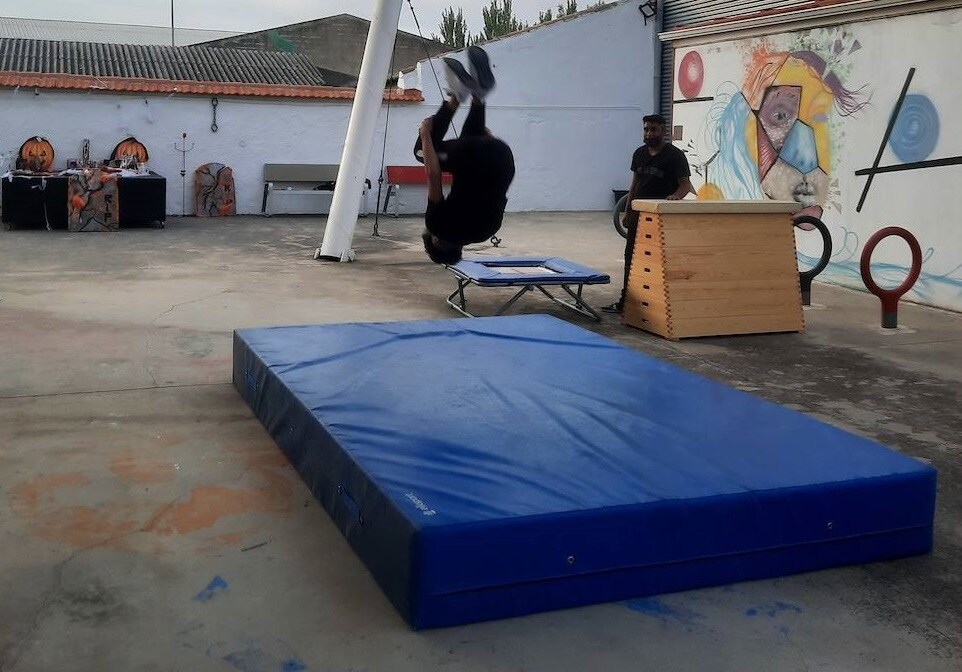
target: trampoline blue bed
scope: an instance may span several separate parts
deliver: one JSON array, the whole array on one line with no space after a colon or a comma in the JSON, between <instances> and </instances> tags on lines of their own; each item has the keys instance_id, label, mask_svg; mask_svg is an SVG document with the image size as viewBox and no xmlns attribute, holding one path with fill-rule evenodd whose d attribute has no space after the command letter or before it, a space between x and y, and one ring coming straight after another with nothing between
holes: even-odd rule
<instances>
[{"instance_id":1,"label":"trampoline blue bed","mask_svg":"<svg viewBox=\"0 0 962 672\"><path fill-rule=\"evenodd\" d=\"M438 627L924 553L931 549L936 479L934 468L871 441L640 354L596 334L548 316L513 316L462 320L282 327L234 332L234 385L326 510L402 617L414 628Z\"/></svg>"},{"instance_id":2,"label":"trampoline blue bed","mask_svg":"<svg viewBox=\"0 0 962 672\"><path fill-rule=\"evenodd\" d=\"M465 291L468 286L487 288L513 288L517 290L494 314L502 315L527 293L536 289L556 304L597 321L601 320L600 315L583 300L583 289L585 285L610 283L609 276L593 269L560 257L478 257L462 260L456 264L445 267L456 276L458 286L447 298L447 304L463 315L470 317L476 316L467 309ZM547 287L558 287L572 299L567 300L551 293Z\"/></svg>"}]
</instances>

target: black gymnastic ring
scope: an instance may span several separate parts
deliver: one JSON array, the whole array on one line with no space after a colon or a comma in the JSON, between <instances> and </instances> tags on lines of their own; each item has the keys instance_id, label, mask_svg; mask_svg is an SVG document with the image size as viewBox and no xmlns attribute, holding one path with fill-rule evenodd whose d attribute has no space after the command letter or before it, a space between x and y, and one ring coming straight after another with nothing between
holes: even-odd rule
<instances>
[{"instance_id":1,"label":"black gymnastic ring","mask_svg":"<svg viewBox=\"0 0 962 672\"><path fill-rule=\"evenodd\" d=\"M800 224L807 223L811 224L820 232L823 242L823 251L817 263L810 270L799 272L800 278L805 277L810 281L823 272L828 265L833 251L833 245L831 236L826 225L819 219L813 216L807 215L803 215L793 219L793 223L797 228Z\"/></svg>"},{"instance_id":2,"label":"black gymnastic ring","mask_svg":"<svg viewBox=\"0 0 962 672\"><path fill-rule=\"evenodd\" d=\"M621 237L627 239L628 234L628 230L623 221L624 216L629 209L628 198L629 194L626 193L617 200L613 212L613 223L616 230Z\"/></svg>"},{"instance_id":3,"label":"black gymnastic ring","mask_svg":"<svg viewBox=\"0 0 962 672\"><path fill-rule=\"evenodd\" d=\"M798 228L800 224L807 223L813 225L821 235L823 243L822 253L817 263L810 269L799 272L799 281L804 305L810 305L811 286L814 279L826 269L830 261L833 250L833 245L831 235L827 227L819 218L809 215L802 215L793 218L793 225Z\"/></svg>"}]
</instances>

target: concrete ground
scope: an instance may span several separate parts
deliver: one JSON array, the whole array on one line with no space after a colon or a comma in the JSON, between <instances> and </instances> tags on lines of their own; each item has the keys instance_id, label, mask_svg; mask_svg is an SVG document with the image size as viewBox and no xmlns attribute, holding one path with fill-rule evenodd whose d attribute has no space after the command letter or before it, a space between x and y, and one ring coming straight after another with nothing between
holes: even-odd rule
<instances>
[{"instance_id":1,"label":"concrete ground","mask_svg":"<svg viewBox=\"0 0 962 672\"><path fill-rule=\"evenodd\" d=\"M713 670L961 670L962 666L962 415L962 315L906 305L899 311L904 330L882 332L877 299L868 295L816 284L806 333L669 342L623 326L611 316L598 326L572 314L569 319L640 351L793 408L931 462L940 470L935 549L932 555L426 632L410 632L230 384L231 331L236 328L288 324L454 317L443 301L454 280L420 253L417 219L381 220L382 238L369 237L371 220L360 220L355 264L325 264L311 259L323 223L313 219L241 217L229 220L172 220L166 230L133 230L104 235L38 231L0 233L0 672L100 670L291 672L299 670ZM620 276L622 244L605 213L510 215L503 230L502 254L558 254ZM599 306L617 298L616 285L589 288L586 295ZM546 299L527 297L517 310L558 313ZM493 308L497 291L483 290L474 307Z\"/></svg>"}]
</instances>

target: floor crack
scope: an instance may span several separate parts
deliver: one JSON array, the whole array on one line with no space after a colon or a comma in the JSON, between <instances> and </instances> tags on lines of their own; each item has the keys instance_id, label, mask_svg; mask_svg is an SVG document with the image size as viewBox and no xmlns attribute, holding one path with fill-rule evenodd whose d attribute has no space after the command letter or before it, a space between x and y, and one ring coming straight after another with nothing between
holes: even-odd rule
<instances>
[{"instance_id":1,"label":"floor crack","mask_svg":"<svg viewBox=\"0 0 962 672\"><path fill-rule=\"evenodd\" d=\"M227 288L208 295L182 302L173 304L167 309L151 319L150 323L153 327L157 327L157 322L177 309L184 306L205 301L230 292ZM151 342L155 329L151 329L147 334L144 343L144 368L145 372L150 378L153 386L157 386L157 379L150 363L152 352Z\"/></svg>"},{"instance_id":2,"label":"floor crack","mask_svg":"<svg viewBox=\"0 0 962 672\"><path fill-rule=\"evenodd\" d=\"M58 564L55 570L54 586L46 592L37 611L31 628L20 640L11 647L11 657L7 662L0 660L0 672L12 672L23 656L30 641L36 636L47 611L55 601L62 588L64 572L69 564L85 552L106 546L114 542L132 535L151 531L158 520L180 501L185 496L181 493L164 505L157 511L142 525L136 529L109 537L91 545L76 549L65 559Z\"/></svg>"},{"instance_id":3,"label":"floor crack","mask_svg":"<svg viewBox=\"0 0 962 672\"><path fill-rule=\"evenodd\" d=\"M36 613L30 629L22 638L11 647L10 659L6 662L0 661L0 672L12 672L25 653L28 645L35 636L39 629L47 611L52 604L62 588L63 576L67 565L86 549L77 549L56 566L54 584L52 588L46 592Z\"/></svg>"}]
</instances>

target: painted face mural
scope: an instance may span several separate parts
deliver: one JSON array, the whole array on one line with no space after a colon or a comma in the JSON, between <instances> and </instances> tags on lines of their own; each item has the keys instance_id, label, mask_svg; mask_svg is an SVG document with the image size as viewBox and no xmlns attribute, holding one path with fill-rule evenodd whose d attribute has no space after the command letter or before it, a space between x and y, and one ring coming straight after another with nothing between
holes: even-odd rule
<instances>
[{"instance_id":1,"label":"painted face mural","mask_svg":"<svg viewBox=\"0 0 962 672\"><path fill-rule=\"evenodd\" d=\"M723 87L715 97L709 116L712 134L717 151L705 165L705 183L698 191L699 198L759 199L794 200L807 207L818 208L828 203L833 186L831 177L833 160L830 116L833 109L841 116L856 114L867 102L856 92L844 87L835 67L814 51L805 49L777 51L762 43L754 46L747 56L743 82L738 86ZM860 47L856 42L832 54L835 60L845 51L851 53ZM691 89L692 74L686 74L686 86ZM689 59L687 68L691 70L693 60Z\"/></svg>"}]
</instances>

